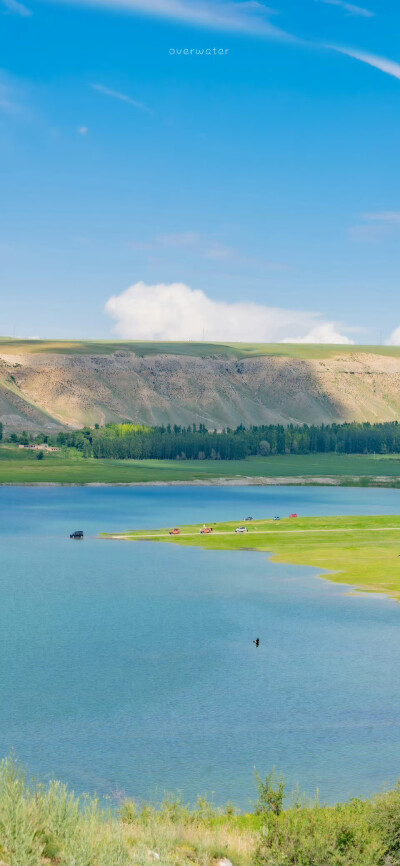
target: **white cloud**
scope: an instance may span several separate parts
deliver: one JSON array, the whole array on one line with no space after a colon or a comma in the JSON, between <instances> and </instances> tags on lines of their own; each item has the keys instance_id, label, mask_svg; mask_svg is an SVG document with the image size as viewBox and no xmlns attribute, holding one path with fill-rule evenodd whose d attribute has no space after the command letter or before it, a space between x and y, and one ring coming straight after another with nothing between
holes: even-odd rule
<instances>
[{"instance_id":1,"label":"white cloud","mask_svg":"<svg viewBox=\"0 0 400 866\"><path fill-rule=\"evenodd\" d=\"M373 67L395 78L400 79L400 63L372 54L354 49L343 48L338 46L330 46L334 50L340 53L360 61Z\"/></svg>"},{"instance_id":2,"label":"white cloud","mask_svg":"<svg viewBox=\"0 0 400 866\"><path fill-rule=\"evenodd\" d=\"M115 322L114 331L121 338L143 340L205 340L209 342L235 342L239 341L270 342L323 342L347 344L352 342L347 336L338 332L336 323L325 321L320 313L287 310L244 302L222 302L211 299L202 290L194 290L183 283L148 285L143 282L138 282L119 295L111 297L106 304L105 310Z\"/></svg>"},{"instance_id":3,"label":"white cloud","mask_svg":"<svg viewBox=\"0 0 400 866\"><path fill-rule=\"evenodd\" d=\"M320 344L353 344L352 340L337 331L337 323L333 322L322 322L314 327L304 336L297 336L293 338L285 338L282 342L288 343L292 342L297 343Z\"/></svg>"},{"instance_id":4,"label":"white cloud","mask_svg":"<svg viewBox=\"0 0 400 866\"><path fill-rule=\"evenodd\" d=\"M82 135L86 135L87 134L89 130L87 126L82 126L78 128L78 134Z\"/></svg>"},{"instance_id":5,"label":"white cloud","mask_svg":"<svg viewBox=\"0 0 400 866\"><path fill-rule=\"evenodd\" d=\"M121 92L115 91L100 84L91 84L92 89L102 94L112 98L126 103L138 109L146 112L152 115L153 111L142 103Z\"/></svg>"},{"instance_id":6,"label":"white cloud","mask_svg":"<svg viewBox=\"0 0 400 866\"><path fill-rule=\"evenodd\" d=\"M393 346L400 346L400 326L394 330L389 338L386 342L386 345Z\"/></svg>"},{"instance_id":7,"label":"white cloud","mask_svg":"<svg viewBox=\"0 0 400 866\"><path fill-rule=\"evenodd\" d=\"M316 0L316 2L321 2L326 5L336 6L341 8L350 15L354 16L358 16L368 18L374 17L375 13L365 8L351 3L345 2L345 0Z\"/></svg>"},{"instance_id":8,"label":"white cloud","mask_svg":"<svg viewBox=\"0 0 400 866\"><path fill-rule=\"evenodd\" d=\"M18 0L2 0L3 5L6 9L8 13L20 16L25 18L27 17L31 17L33 13L27 6Z\"/></svg>"}]
</instances>

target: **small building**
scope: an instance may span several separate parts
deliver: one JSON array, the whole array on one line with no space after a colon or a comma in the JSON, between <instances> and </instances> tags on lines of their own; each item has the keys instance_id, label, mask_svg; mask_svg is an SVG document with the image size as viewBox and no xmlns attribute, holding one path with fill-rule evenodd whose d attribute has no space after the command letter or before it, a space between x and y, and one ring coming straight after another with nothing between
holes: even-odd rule
<instances>
[{"instance_id":1,"label":"small building","mask_svg":"<svg viewBox=\"0 0 400 866\"><path fill-rule=\"evenodd\" d=\"M19 445L19 448L26 450L40 451L44 451L48 453L51 452L58 452L62 449L52 446L50 446L46 443L37 444Z\"/></svg>"}]
</instances>

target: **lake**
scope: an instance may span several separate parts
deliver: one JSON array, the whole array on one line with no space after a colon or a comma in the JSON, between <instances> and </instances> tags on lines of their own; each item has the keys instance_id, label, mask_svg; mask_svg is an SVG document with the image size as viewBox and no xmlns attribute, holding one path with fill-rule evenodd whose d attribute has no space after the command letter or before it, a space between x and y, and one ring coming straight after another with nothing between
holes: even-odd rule
<instances>
[{"instance_id":1,"label":"lake","mask_svg":"<svg viewBox=\"0 0 400 866\"><path fill-rule=\"evenodd\" d=\"M0 752L5 756L12 748L29 772L44 779L54 776L70 784L77 792L88 791L114 799L122 795L148 798L179 791L191 802L200 794L212 795L217 805L230 801L247 810L255 799L254 766L263 774L276 765L289 782L329 802L372 793L394 783L400 774L400 604L379 596L349 596L346 588L317 578L316 569L269 563L267 555L249 552L215 552L163 544L114 542L97 539L97 532L235 519L280 515L387 514L400 512L400 491L344 488L242 487L182 487L4 488L0 488ZM71 542L68 534L79 528L85 532L84 542ZM251 642L258 635L262 639L258 651Z\"/></svg>"}]
</instances>

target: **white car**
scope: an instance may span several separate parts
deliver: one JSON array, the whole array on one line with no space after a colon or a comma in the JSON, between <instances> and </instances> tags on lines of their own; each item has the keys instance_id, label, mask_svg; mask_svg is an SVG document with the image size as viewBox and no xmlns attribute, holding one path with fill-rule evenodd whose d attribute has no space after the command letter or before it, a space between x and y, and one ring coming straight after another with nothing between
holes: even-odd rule
<instances>
[{"instance_id":1,"label":"white car","mask_svg":"<svg viewBox=\"0 0 400 866\"><path fill-rule=\"evenodd\" d=\"M235 529L235 533L247 533L248 531L247 527L243 527L243 526Z\"/></svg>"}]
</instances>

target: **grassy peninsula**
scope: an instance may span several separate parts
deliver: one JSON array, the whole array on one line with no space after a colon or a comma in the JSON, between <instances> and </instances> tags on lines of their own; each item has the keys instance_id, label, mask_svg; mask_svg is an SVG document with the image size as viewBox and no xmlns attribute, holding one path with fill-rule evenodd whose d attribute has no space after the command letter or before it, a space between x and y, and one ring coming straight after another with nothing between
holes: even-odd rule
<instances>
[{"instance_id":1,"label":"grassy peninsula","mask_svg":"<svg viewBox=\"0 0 400 866\"><path fill-rule=\"evenodd\" d=\"M29 783L20 768L9 758L0 764L0 857L2 866L142 866L157 861L163 866L229 866L294 866L398 866L400 859L399 823L400 819L400 788L365 801L355 800L331 807L308 801L296 791L289 799L287 808L283 809L284 782L272 771L264 781L259 779L259 797L253 814L237 815L234 808L218 809L200 798L196 807L188 807L178 798L167 797L157 806L125 800L108 812L101 809L94 797L77 797L62 784L54 781L46 785Z\"/></svg>"},{"instance_id":2,"label":"grassy peninsula","mask_svg":"<svg viewBox=\"0 0 400 866\"><path fill-rule=\"evenodd\" d=\"M183 545L194 545L214 550L255 550L271 553L273 561L318 567L325 578L344 584L349 584L364 591L384 593L400 601L400 516L342 516L338 517L320 517L286 518L276 522L271 518L245 523L248 531L242 534L236 534L234 529L243 524L239 521L213 524L213 532L209 535L200 535L201 525L181 527L181 535L169 536L169 530L130 531L103 537L125 540L145 540Z\"/></svg>"}]
</instances>

